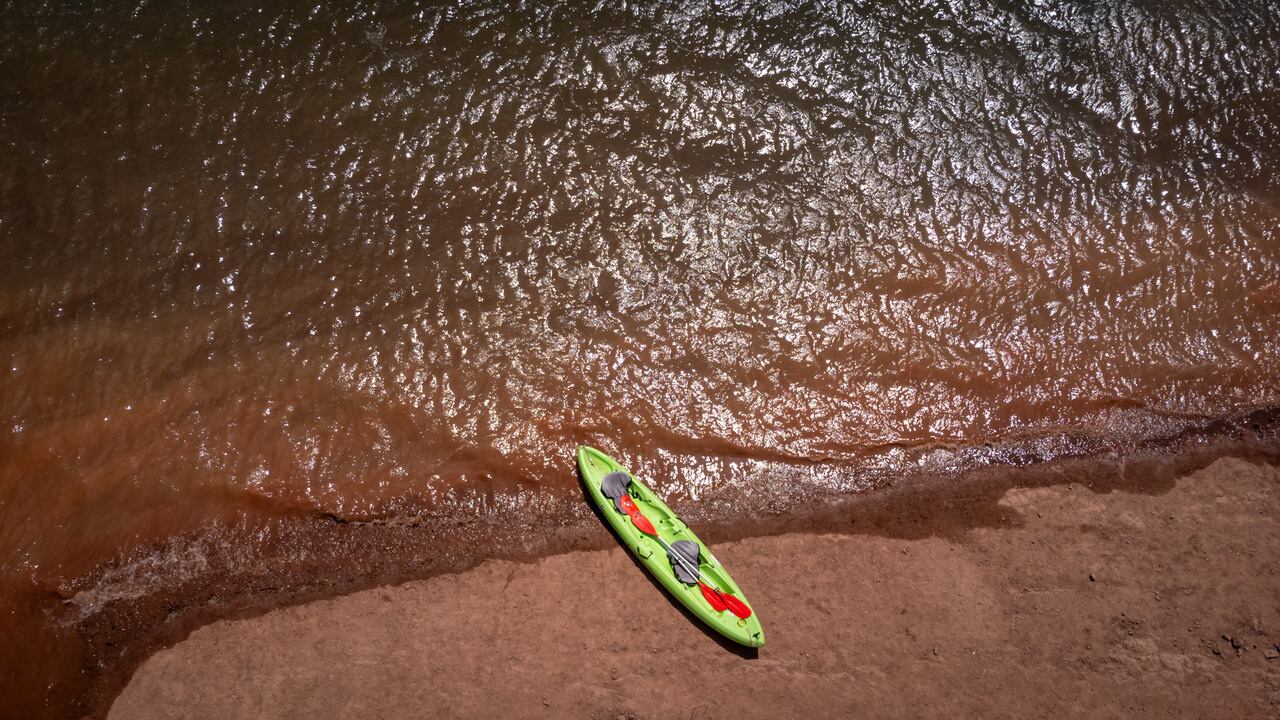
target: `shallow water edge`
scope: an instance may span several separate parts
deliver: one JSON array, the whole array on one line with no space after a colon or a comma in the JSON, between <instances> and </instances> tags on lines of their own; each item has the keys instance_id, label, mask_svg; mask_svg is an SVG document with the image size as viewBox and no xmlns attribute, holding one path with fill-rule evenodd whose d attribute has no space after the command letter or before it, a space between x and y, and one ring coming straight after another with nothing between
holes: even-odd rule
<instances>
[{"instance_id":1,"label":"shallow water edge","mask_svg":"<svg viewBox=\"0 0 1280 720\"><path fill-rule=\"evenodd\" d=\"M140 549L60 588L61 602L41 612L54 653L31 667L60 668L52 703L32 693L9 708L33 717L103 716L139 664L154 651L180 641L196 628L216 620L254 616L277 608L340 595L361 589L463 571L489 559L528 560L569 551L606 548L615 540L578 501L558 520L533 515L469 520L408 514L371 521L351 520L329 515L304 515L276 520L265 526L221 526ZM709 543L788 532L826 532L872 534L905 538L962 534L970 528L1006 525L1008 520L995 504L1008 488L1078 483L1095 492L1163 493L1172 487L1177 477L1229 454L1280 463L1280 408L1198 424L1172 435L1139 441L1093 438L1081 443L1082 453L1037 456L1034 448L1050 442L1045 439L985 449L1002 453L1004 459L943 472L936 467L906 473L901 483L876 491L815 495L800 503L729 508L713 504L674 503Z\"/></svg>"}]
</instances>

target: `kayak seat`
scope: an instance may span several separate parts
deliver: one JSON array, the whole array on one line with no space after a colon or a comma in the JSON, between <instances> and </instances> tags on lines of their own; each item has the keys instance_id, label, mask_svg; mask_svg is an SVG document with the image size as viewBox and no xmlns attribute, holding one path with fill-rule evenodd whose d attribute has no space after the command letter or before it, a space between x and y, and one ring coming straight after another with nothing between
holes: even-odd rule
<instances>
[{"instance_id":1,"label":"kayak seat","mask_svg":"<svg viewBox=\"0 0 1280 720\"><path fill-rule=\"evenodd\" d=\"M612 500L619 513L625 513L620 502L621 497L628 494L628 489L631 483L631 476L624 472L613 472L605 476L602 480L600 486L601 493Z\"/></svg>"},{"instance_id":2,"label":"kayak seat","mask_svg":"<svg viewBox=\"0 0 1280 720\"><path fill-rule=\"evenodd\" d=\"M688 585L696 585L699 579L695 571L700 567L700 547L698 543L690 540L680 540L670 544L668 556L672 566L673 572L679 581ZM676 557L677 552L680 557Z\"/></svg>"}]
</instances>

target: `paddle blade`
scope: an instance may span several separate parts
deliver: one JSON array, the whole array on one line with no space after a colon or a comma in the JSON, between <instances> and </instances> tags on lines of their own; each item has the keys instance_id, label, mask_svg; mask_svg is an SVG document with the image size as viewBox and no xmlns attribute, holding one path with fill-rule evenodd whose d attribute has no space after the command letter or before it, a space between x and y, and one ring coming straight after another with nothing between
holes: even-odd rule
<instances>
[{"instance_id":1,"label":"paddle blade","mask_svg":"<svg viewBox=\"0 0 1280 720\"><path fill-rule=\"evenodd\" d=\"M733 595L721 592L721 595L727 608L736 616L743 619L750 617L752 613L751 609L744 603Z\"/></svg>"},{"instance_id":2,"label":"paddle blade","mask_svg":"<svg viewBox=\"0 0 1280 720\"><path fill-rule=\"evenodd\" d=\"M719 596L713 590L703 583L698 584L704 598L712 608L718 612L722 612L726 610L726 606Z\"/></svg>"},{"instance_id":3,"label":"paddle blade","mask_svg":"<svg viewBox=\"0 0 1280 720\"><path fill-rule=\"evenodd\" d=\"M629 514L634 514L638 512L638 508L629 494L625 494L620 497L619 502L623 510Z\"/></svg>"},{"instance_id":4,"label":"paddle blade","mask_svg":"<svg viewBox=\"0 0 1280 720\"><path fill-rule=\"evenodd\" d=\"M638 529L647 534L653 536L657 536L656 529L648 519L638 509L630 513L633 523Z\"/></svg>"}]
</instances>

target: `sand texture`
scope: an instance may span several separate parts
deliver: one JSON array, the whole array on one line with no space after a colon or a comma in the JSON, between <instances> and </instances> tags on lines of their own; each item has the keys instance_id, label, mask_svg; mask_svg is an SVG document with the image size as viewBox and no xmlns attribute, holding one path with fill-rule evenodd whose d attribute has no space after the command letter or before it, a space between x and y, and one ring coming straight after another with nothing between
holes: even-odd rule
<instances>
[{"instance_id":1,"label":"sand texture","mask_svg":"<svg viewBox=\"0 0 1280 720\"><path fill-rule=\"evenodd\" d=\"M1280 703L1280 470L1265 462L1224 457L1157 494L1096 493L1076 483L1006 491L999 502L1001 523L907 539L866 534L788 534L722 543L714 548L762 614L769 644L756 655L735 651L705 633L661 593L620 549L562 554L527 563L490 561L472 570L272 611L256 618L212 623L146 660L111 708L110 718L523 717L645 718L908 717L1276 717Z\"/></svg>"}]
</instances>

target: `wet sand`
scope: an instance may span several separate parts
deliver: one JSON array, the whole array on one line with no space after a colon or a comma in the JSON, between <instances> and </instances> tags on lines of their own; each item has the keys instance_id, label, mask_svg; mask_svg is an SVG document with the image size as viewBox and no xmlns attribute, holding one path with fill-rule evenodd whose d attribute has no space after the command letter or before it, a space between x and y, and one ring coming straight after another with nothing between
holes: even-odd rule
<instances>
[{"instance_id":1,"label":"wet sand","mask_svg":"<svg viewBox=\"0 0 1280 720\"><path fill-rule=\"evenodd\" d=\"M111 708L109 718L476 717L925 717L1261 717L1280 712L1280 470L1272 454L1242 453L1153 484L1126 486L1124 462L1112 469L1030 468L1021 472L1031 487L997 487L978 479L945 503L900 495L850 517L839 533L789 533L717 543L714 549L744 587L765 619L768 645L755 656L726 648L680 613L619 548L560 554L529 562L490 561L470 570L207 625L144 662Z\"/></svg>"}]
</instances>

